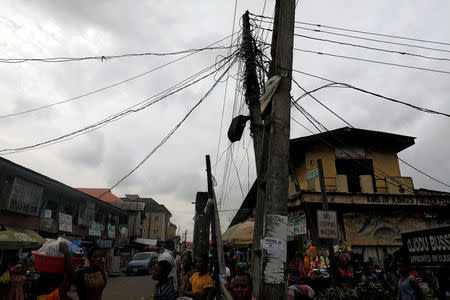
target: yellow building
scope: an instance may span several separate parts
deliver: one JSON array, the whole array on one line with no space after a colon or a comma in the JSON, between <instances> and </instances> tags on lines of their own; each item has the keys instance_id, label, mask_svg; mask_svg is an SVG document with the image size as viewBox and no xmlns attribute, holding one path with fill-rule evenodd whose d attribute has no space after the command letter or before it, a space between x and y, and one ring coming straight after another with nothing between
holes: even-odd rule
<instances>
[{"instance_id":1,"label":"yellow building","mask_svg":"<svg viewBox=\"0 0 450 300\"><path fill-rule=\"evenodd\" d=\"M322 160L329 209L337 212L338 240L333 240L335 244L342 240L352 244L354 252L359 253L366 258L371 257L382 257L384 248L390 253L401 246L401 233L441 226L450 224L450 194L444 192L415 189L412 178L401 175L397 153L413 145L415 138L396 134L345 127L320 134L292 139L290 146L290 166L291 170L288 205L291 235L290 239L298 239L304 242L311 240L313 243L327 245L329 241L317 239L317 210L322 209L322 202L319 179L316 175L318 158ZM253 214L251 209L255 209L256 197L256 183L250 191L230 225L242 222Z\"/></svg>"}]
</instances>

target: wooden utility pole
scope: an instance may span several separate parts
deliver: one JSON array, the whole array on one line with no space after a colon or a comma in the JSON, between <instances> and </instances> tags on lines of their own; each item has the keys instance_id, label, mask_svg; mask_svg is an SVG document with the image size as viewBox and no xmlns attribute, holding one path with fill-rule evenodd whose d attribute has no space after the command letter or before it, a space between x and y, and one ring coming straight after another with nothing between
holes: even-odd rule
<instances>
[{"instance_id":1,"label":"wooden utility pole","mask_svg":"<svg viewBox=\"0 0 450 300\"><path fill-rule=\"evenodd\" d=\"M326 191L325 180L324 176L322 160L318 158L317 162L318 164L319 180L321 192L322 203L322 207L324 210L328 210L328 204Z\"/></svg>"},{"instance_id":2,"label":"wooden utility pole","mask_svg":"<svg viewBox=\"0 0 450 300\"><path fill-rule=\"evenodd\" d=\"M212 249L214 270L213 275L214 284L216 292L216 299L221 299L221 289L220 274L225 275L225 267L223 251L223 245L221 236L220 225L220 221L217 208L217 203L212 178L210 156L206 155L207 176L208 192L209 197L207 206L206 210L210 210L205 214L210 215L211 222Z\"/></svg>"},{"instance_id":3,"label":"wooden utility pole","mask_svg":"<svg viewBox=\"0 0 450 300\"><path fill-rule=\"evenodd\" d=\"M197 192L196 196L195 205L194 229L193 242L193 250L194 258L199 257L197 256L207 255L209 249L210 221L209 216L204 213L205 208L208 200L208 192Z\"/></svg>"},{"instance_id":4,"label":"wooden utility pole","mask_svg":"<svg viewBox=\"0 0 450 300\"><path fill-rule=\"evenodd\" d=\"M265 113L263 150L261 159L260 172L257 195L257 209L263 205L263 210L257 211L255 222L254 238L258 243L253 245L261 255L260 263L261 267L259 273L255 274L255 295L257 299L287 299L285 269L287 250L287 206L288 194L290 119L290 95L292 75L293 41L295 14L295 0L277 0L276 3L271 52L272 60L269 72L269 76L279 75L283 76L275 93Z\"/></svg>"},{"instance_id":5,"label":"wooden utility pole","mask_svg":"<svg viewBox=\"0 0 450 300\"><path fill-rule=\"evenodd\" d=\"M256 69L256 52L254 40L251 31L248 11L242 16L243 24L243 51L245 66L245 74L244 78L245 96L246 102L249 108L250 116L250 129L252 133L257 177L257 183L261 175L261 161L263 150L263 123L261 113L261 106L259 101L260 91ZM252 276L257 279L261 273L261 258L260 243L260 239L262 232L262 222L256 222L254 230L252 253L251 258ZM264 209L264 201L259 197L257 191L256 211L261 221ZM255 280L254 285L256 291L259 287L260 280Z\"/></svg>"},{"instance_id":6,"label":"wooden utility pole","mask_svg":"<svg viewBox=\"0 0 450 300\"><path fill-rule=\"evenodd\" d=\"M261 108L259 100L260 95L260 91L256 69L256 48L254 39L251 33L249 17L249 12L247 10L243 17L243 52L245 60L245 74L244 78L245 94L245 100L249 108L250 116L250 128L253 139L253 143L254 149L257 174L259 174L262 153L263 141L263 123L261 115Z\"/></svg>"}]
</instances>

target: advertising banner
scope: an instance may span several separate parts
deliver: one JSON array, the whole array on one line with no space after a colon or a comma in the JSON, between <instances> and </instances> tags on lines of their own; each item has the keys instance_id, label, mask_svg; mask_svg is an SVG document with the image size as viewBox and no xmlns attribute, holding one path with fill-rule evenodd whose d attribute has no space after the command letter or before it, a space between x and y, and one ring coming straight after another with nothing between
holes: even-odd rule
<instances>
[{"instance_id":1,"label":"advertising banner","mask_svg":"<svg viewBox=\"0 0 450 300\"><path fill-rule=\"evenodd\" d=\"M408 249L412 265L421 266L450 266L450 226L444 227L406 233L402 234L403 245Z\"/></svg>"}]
</instances>

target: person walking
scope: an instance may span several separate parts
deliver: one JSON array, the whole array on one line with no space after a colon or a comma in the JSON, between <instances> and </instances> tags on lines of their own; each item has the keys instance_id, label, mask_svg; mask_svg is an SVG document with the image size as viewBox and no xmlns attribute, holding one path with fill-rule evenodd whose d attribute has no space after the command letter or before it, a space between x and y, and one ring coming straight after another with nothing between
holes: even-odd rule
<instances>
[{"instance_id":1,"label":"person walking","mask_svg":"<svg viewBox=\"0 0 450 300\"><path fill-rule=\"evenodd\" d=\"M399 279L398 286L399 300L425 300L424 295L418 283L415 279L413 275L410 274L410 270L408 262L402 257L397 263L398 270L400 274L401 278Z\"/></svg>"}]
</instances>

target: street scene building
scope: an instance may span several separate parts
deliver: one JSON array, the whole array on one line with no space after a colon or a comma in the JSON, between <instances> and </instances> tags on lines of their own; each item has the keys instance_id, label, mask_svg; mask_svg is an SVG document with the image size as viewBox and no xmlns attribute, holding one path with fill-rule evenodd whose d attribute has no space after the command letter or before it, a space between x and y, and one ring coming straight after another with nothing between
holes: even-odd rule
<instances>
[{"instance_id":1,"label":"street scene building","mask_svg":"<svg viewBox=\"0 0 450 300\"><path fill-rule=\"evenodd\" d=\"M450 300L450 280L450 128L450 40L450 7L447 1L338 1L258 0L236 1L178 1L175 6L169 1L144 1L131 4L119 1L0 1L0 264L0 300L378 300Z\"/></svg>"}]
</instances>

